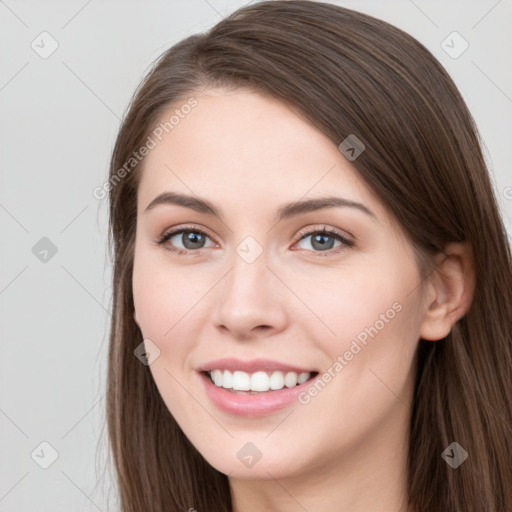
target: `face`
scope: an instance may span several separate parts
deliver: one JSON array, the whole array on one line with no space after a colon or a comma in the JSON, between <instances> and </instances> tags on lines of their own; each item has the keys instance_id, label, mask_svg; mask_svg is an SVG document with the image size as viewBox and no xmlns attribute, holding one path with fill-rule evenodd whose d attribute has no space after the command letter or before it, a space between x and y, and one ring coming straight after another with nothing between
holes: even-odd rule
<instances>
[{"instance_id":1,"label":"face","mask_svg":"<svg viewBox=\"0 0 512 512\"><path fill-rule=\"evenodd\" d=\"M414 375L413 364L421 323L419 288L420 278L412 247L381 202L360 179L351 164L332 141L283 104L248 91L207 90L194 95L198 104L151 150L145 160L139 187L133 287L136 321L151 351L157 346L159 353L149 367L164 402L189 440L212 466L233 478L252 479L304 475L340 465L349 460L376 457L388 442L403 441ZM284 204L335 197L330 206L311 203L309 208ZM163 193L191 196L192 200L182 204ZM202 370L213 370L217 386ZM214 208L199 207L197 200L205 201ZM292 369L303 375L297 384ZM161 117L168 120L176 105ZM227 390L232 383L240 390Z\"/></svg>"}]
</instances>

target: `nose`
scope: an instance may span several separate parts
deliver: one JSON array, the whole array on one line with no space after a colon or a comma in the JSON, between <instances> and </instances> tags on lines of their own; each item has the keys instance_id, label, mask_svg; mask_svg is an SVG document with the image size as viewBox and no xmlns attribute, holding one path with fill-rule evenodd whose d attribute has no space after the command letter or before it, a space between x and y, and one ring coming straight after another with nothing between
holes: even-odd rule
<instances>
[{"instance_id":1,"label":"nose","mask_svg":"<svg viewBox=\"0 0 512 512\"><path fill-rule=\"evenodd\" d=\"M291 299L285 296L285 288L275 274L267 265L267 260L264 252L254 261L249 263L237 254L234 255L232 268L219 283L218 303L215 310L214 319L216 328L229 334L238 340L249 339L264 336L270 336L285 329L287 324L287 315L284 301Z\"/></svg>"}]
</instances>

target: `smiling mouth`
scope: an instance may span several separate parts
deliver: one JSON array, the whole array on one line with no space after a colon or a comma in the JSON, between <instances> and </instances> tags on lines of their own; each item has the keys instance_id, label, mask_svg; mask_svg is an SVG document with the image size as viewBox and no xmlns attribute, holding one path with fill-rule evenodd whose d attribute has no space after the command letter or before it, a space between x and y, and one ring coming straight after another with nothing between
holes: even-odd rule
<instances>
[{"instance_id":1,"label":"smiling mouth","mask_svg":"<svg viewBox=\"0 0 512 512\"><path fill-rule=\"evenodd\" d=\"M318 375L318 371L298 373L294 372L272 371L259 371L252 373L215 369L217 370L205 371L200 372L204 375L217 387L236 394L243 394L250 395L274 392L299 386L313 379Z\"/></svg>"}]
</instances>

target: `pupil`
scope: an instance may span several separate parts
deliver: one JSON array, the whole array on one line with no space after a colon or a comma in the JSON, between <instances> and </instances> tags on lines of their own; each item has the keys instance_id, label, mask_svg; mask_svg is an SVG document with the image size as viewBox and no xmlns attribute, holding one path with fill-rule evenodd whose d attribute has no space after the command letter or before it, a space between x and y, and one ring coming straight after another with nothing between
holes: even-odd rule
<instances>
[{"instance_id":1,"label":"pupil","mask_svg":"<svg viewBox=\"0 0 512 512\"><path fill-rule=\"evenodd\" d=\"M190 232L190 231L184 233L184 246L190 249L199 248L194 245L195 244L199 245L205 240L201 240L205 237L204 236L195 232ZM192 246L187 246L188 242L192 244Z\"/></svg>"},{"instance_id":2,"label":"pupil","mask_svg":"<svg viewBox=\"0 0 512 512\"><path fill-rule=\"evenodd\" d=\"M332 248L332 244L334 241L332 237L328 235L322 234L318 234L313 237L313 239L312 243L313 247L322 249L328 249ZM330 238L332 243L330 244L326 243L325 241L326 237L328 239ZM315 247L315 243L319 242L319 246Z\"/></svg>"}]
</instances>

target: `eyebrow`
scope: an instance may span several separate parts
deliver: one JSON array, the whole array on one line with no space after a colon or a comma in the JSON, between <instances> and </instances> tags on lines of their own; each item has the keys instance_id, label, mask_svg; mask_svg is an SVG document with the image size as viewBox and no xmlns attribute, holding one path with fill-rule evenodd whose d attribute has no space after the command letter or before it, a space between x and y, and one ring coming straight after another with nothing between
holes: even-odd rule
<instances>
[{"instance_id":1,"label":"eyebrow","mask_svg":"<svg viewBox=\"0 0 512 512\"><path fill-rule=\"evenodd\" d=\"M307 213L326 208L341 207L348 207L356 209L376 219L376 215L362 203L335 196L322 197L291 202L280 206L277 210L276 217L279 221ZM223 217L219 208L212 203L196 196L192 196L174 192L164 192L153 199L147 207L144 212L145 213L159 205L176 205L192 209L192 210L222 219Z\"/></svg>"}]
</instances>

